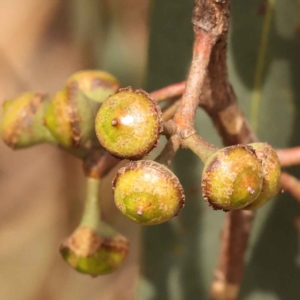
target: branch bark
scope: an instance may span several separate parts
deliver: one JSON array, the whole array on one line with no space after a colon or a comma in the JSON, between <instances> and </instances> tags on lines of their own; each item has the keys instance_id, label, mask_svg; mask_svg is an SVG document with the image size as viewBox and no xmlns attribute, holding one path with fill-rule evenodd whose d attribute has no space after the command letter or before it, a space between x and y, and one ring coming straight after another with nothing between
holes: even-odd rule
<instances>
[{"instance_id":1,"label":"branch bark","mask_svg":"<svg viewBox=\"0 0 300 300\"><path fill-rule=\"evenodd\" d=\"M287 191L295 198L300 202L300 182L298 179L291 175L285 172L284 171L281 175L281 181L282 187L284 191Z\"/></svg>"},{"instance_id":2,"label":"branch bark","mask_svg":"<svg viewBox=\"0 0 300 300\"><path fill-rule=\"evenodd\" d=\"M294 148L283 149L279 149L276 151L282 167L286 167L300 164L300 147L292 147Z\"/></svg>"},{"instance_id":3,"label":"branch bark","mask_svg":"<svg viewBox=\"0 0 300 300\"><path fill-rule=\"evenodd\" d=\"M250 129L249 125L238 106L236 97L232 87L228 79L226 59L227 36L229 17L229 0L221 1L211 1L199 0L195 15L193 21L194 24L198 24L205 30L210 31L218 36L217 41L212 51L207 74L203 88L203 92L200 97L199 105L208 113L224 142L227 146L240 143L245 144L251 142L258 141L255 135ZM250 233L254 217L254 213L247 211L232 211L227 214L221 241L221 247L218 265L215 272L215 277L211 289L210 297L214 300L233 300L237 298L244 268L244 255L247 248Z\"/></svg>"},{"instance_id":4,"label":"branch bark","mask_svg":"<svg viewBox=\"0 0 300 300\"><path fill-rule=\"evenodd\" d=\"M174 117L174 122L178 125L179 133L180 137L184 139L195 133L194 125L194 121L196 112L198 106L199 98L201 93L204 80L207 71L207 67L209 63L211 51L216 39L213 35L195 27L194 29L195 33L195 37L193 51L193 57L187 81L185 90L183 95L182 100L176 113Z\"/></svg>"},{"instance_id":5,"label":"branch bark","mask_svg":"<svg viewBox=\"0 0 300 300\"><path fill-rule=\"evenodd\" d=\"M256 136L251 130L248 123L237 104L237 100L233 89L228 80L226 60L226 36L224 36L214 48L209 66L208 77L206 81L206 92L200 99L200 105L209 115L223 140L223 143L227 146L237 144L246 144L257 140ZM241 210L227 213L221 241L221 249L213 283L212 283L210 296L212 300L232 300L237 299L244 269L244 255L247 248L249 238L254 218L254 212Z\"/></svg>"},{"instance_id":6,"label":"branch bark","mask_svg":"<svg viewBox=\"0 0 300 300\"><path fill-rule=\"evenodd\" d=\"M194 38L193 57L184 93L179 107L174 117L174 120L178 127L178 132L181 138L185 139L194 134L195 134L194 125L194 119L199 100L203 87L211 54L212 49L216 42L227 32L228 28L229 4L229 0L216 1L214 0L195 0L192 21L194 28Z\"/></svg>"},{"instance_id":7,"label":"branch bark","mask_svg":"<svg viewBox=\"0 0 300 300\"><path fill-rule=\"evenodd\" d=\"M150 93L150 97L154 99L155 101L160 102L169 99L181 96L183 94L185 87L186 84L185 81L182 81L162 88L158 90L154 91Z\"/></svg>"}]
</instances>

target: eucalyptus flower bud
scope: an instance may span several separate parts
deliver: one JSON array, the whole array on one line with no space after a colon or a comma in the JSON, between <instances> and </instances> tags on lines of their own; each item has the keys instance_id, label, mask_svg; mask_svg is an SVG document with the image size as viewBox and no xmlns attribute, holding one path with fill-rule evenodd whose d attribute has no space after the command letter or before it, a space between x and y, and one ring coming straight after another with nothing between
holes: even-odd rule
<instances>
[{"instance_id":1,"label":"eucalyptus flower bud","mask_svg":"<svg viewBox=\"0 0 300 300\"><path fill-rule=\"evenodd\" d=\"M96 134L102 146L114 156L120 158L124 158L136 160L145 156L157 145L162 127L161 110L155 101L151 99L149 95L142 90L132 90L131 88L119 89L119 92L107 99L100 108L96 120Z\"/></svg>"},{"instance_id":2,"label":"eucalyptus flower bud","mask_svg":"<svg viewBox=\"0 0 300 300\"><path fill-rule=\"evenodd\" d=\"M4 102L1 121L1 135L5 143L10 147L15 149L29 147L41 143L56 143L55 139L44 125L44 114L49 104L49 97L45 94L34 92L25 92L17 97L8 101Z\"/></svg>"},{"instance_id":3,"label":"eucalyptus flower bud","mask_svg":"<svg viewBox=\"0 0 300 300\"><path fill-rule=\"evenodd\" d=\"M60 251L65 261L73 268L79 272L93 276L96 276L110 273L118 269L125 259L127 257L129 246L128 240L111 227L101 220L100 214L99 197L100 178L95 178L87 177L87 192L84 211L81 220L79 227L75 231L60 247Z\"/></svg>"},{"instance_id":4,"label":"eucalyptus flower bud","mask_svg":"<svg viewBox=\"0 0 300 300\"><path fill-rule=\"evenodd\" d=\"M265 143L253 143L248 145L253 147L256 154L259 160L261 161L263 178L263 183L261 192L254 202L244 208L245 209L254 210L259 208L265 204L269 199L278 194L281 189L280 177L281 173L281 169L279 160L276 152L269 144Z\"/></svg>"},{"instance_id":5,"label":"eucalyptus flower bud","mask_svg":"<svg viewBox=\"0 0 300 300\"><path fill-rule=\"evenodd\" d=\"M58 92L54 97L45 115L45 121L46 125L62 146L69 148L77 148L85 146L92 141L96 140L94 125L97 112L103 101L110 95L114 94L119 87L118 82L113 76L105 72L97 71L82 71L73 75L67 82L65 88Z\"/></svg>"},{"instance_id":6,"label":"eucalyptus flower bud","mask_svg":"<svg viewBox=\"0 0 300 300\"><path fill-rule=\"evenodd\" d=\"M261 165L252 147L245 145L235 145L219 150L208 159L204 167L202 178L202 192L205 200L215 209L221 209L225 211L232 210L237 210L245 207L253 202L257 198L261 191L263 182L263 177Z\"/></svg>"},{"instance_id":7,"label":"eucalyptus flower bud","mask_svg":"<svg viewBox=\"0 0 300 300\"><path fill-rule=\"evenodd\" d=\"M184 205L185 198L183 190L178 178L166 167L154 161L143 160L139 161L132 161L124 167L120 169L114 179L113 184L115 202L118 209L126 216L135 222L144 225L153 225L162 223L177 215Z\"/></svg>"},{"instance_id":8,"label":"eucalyptus flower bud","mask_svg":"<svg viewBox=\"0 0 300 300\"><path fill-rule=\"evenodd\" d=\"M95 230L86 226L81 226L61 245L60 250L63 259L73 268L79 272L90 275L94 277L96 276L110 273L118 269L125 259L127 257L129 244L127 240L113 229L103 222L102 222L98 230Z\"/></svg>"}]
</instances>

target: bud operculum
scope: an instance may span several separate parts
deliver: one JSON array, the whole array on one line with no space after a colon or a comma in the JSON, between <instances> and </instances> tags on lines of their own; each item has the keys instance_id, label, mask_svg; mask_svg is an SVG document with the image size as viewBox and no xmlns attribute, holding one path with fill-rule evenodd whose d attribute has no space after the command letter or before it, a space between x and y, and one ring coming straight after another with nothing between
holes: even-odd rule
<instances>
[{"instance_id":1,"label":"bud operculum","mask_svg":"<svg viewBox=\"0 0 300 300\"><path fill-rule=\"evenodd\" d=\"M132 161L124 167L119 170L113 182L114 195L117 208L126 216L132 220L142 225L153 225L162 223L177 215L184 205L185 198L183 189L177 177L166 167L154 161L140 160L142 161Z\"/></svg>"},{"instance_id":2,"label":"bud operculum","mask_svg":"<svg viewBox=\"0 0 300 300\"><path fill-rule=\"evenodd\" d=\"M100 71L82 71L73 75L67 82L65 87L55 95L47 112L45 118L46 125L52 133L59 141L62 146L69 148L77 148L86 146L87 143L90 143L96 139L94 128L94 122L98 110L102 102L110 95L115 93L119 86L118 81L108 73Z\"/></svg>"},{"instance_id":3,"label":"bud operculum","mask_svg":"<svg viewBox=\"0 0 300 300\"><path fill-rule=\"evenodd\" d=\"M66 86L69 95L70 117L71 127L73 131L74 140L76 144L82 145L89 141L97 140L94 127L95 119L100 106L109 96L115 94L119 88L119 83L117 79L107 72L95 70L87 70L83 71L80 71L71 76L68 80Z\"/></svg>"},{"instance_id":4,"label":"bud operculum","mask_svg":"<svg viewBox=\"0 0 300 300\"><path fill-rule=\"evenodd\" d=\"M70 122L70 108L68 104L68 93L67 89L63 89L56 94L53 98L46 112L45 117L45 123L48 128L52 134L58 141L60 145L67 147L71 147L74 145L73 138L73 134Z\"/></svg>"},{"instance_id":5,"label":"bud operculum","mask_svg":"<svg viewBox=\"0 0 300 300\"><path fill-rule=\"evenodd\" d=\"M101 220L100 214L99 197L99 188L101 179L88 177L87 180L87 192L84 211L81 220L79 227L75 231L61 246L60 251L64 259L71 267L80 272L94 276L110 273L117 269L125 259L127 255L129 246L128 241L111 227Z\"/></svg>"},{"instance_id":6,"label":"bud operculum","mask_svg":"<svg viewBox=\"0 0 300 300\"><path fill-rule=\"evenodd\" d=\"M261 163L263 176L263 181L262 190L258 197L249 205L244 208L246 209L253 210L259 208L265 204L269 199L278 194L281 188L280 180L281 170L280 163L276 152L269 144L265 143L254 143L248 145L253 147L256 154Z\"/></svg>"},{"instance_id":7,"label":"bud operculum","mask_svg":"<svg viewBox=\"0 0 300 300\"><path fill-rule=\"evenodd\" d=\"M1 135L5 143L12 148L23 148L46 142L55 143L55 139L44 125L44 114L49 104L49 97L45 94L33 92L26 92L11 100L4 102L1 124Z\"/></svg>"},{"instance_id":8,"label":"bud operculum","mask_svg":"<svg viewBox=\"0 0 300 300\"><path fill-rule=\"evenodd\" d=\"M80 71L72 75L67 81L66 87L70 87L71 86L79 92L83 94L88 98L100 104L104 102L108 97L116 92L119 88L119 82L115 77L108 73L103 71L95 70L83 70L85 71Z\"/></svg>"},{"instance_id":9,"label":"bud operculum","mask_svg":"<svg viewBox=\"0 0 300 300\"><path fill-rule=\"evenodd\" d=\"M262 172L260 163L254 151L251 147L244 145L236 145L230 147L224 148L218 151L209 158L206 163L203 171L202 180L202 192L205 200L215 209L221 209L225 211L241 209L254 201L261 191L263 180Z\"/></svg>"},{"instance_id":10,"label":"bud operculum","mask_svg":"<svg viewBox=\"0 0 300 300\"><path fill-rule=\"evenodd\" d=\"M79 272L93 276L108 274L118 269L127 256L129 247L128 241L121 235L116 232L106 224L102 222L100 226L101 231L98 232L88 227L84 226L79 227L67 241L62 244L60 248L60 251L65 261L73 268Z\"/></svg>"},{"instance_id":11,"label":"bud operculum","mask_svg":"<svg viewBox=\"0 0 300 300\"><path fill-rule=\"evenodd\" d=\"M101 145L117 158L139 159L148 154L157 144L162 128L161 110L157 103L151 99L147 93L142 90L133 90L129 88L120 89L118 93L110 97L104 102L100 108L96 118L96 133Z\"/></svg>"}]
</instances>

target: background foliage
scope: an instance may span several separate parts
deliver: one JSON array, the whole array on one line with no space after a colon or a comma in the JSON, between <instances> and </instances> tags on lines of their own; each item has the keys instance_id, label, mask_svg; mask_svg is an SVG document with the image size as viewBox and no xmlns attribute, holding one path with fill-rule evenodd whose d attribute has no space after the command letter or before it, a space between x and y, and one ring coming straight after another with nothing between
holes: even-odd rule
<instances>
[{"instance_id":1,"label":"background foliage","mask_svg":"<svg viewBox=\"0 0 300 300\"><path fill-rule=\"evenodd\" d=\"M202 164L191 152L181 150L172 166L184 185L188 202L179 217L165 224L142 229L142 275L138 281L140 244L139 227L121 216L114 207L110 187L112 172L104 183L102 201L105 218L131 240L131 254L126 264L118 273L95 279L75 273L60 259L57 245L76 227L82 207L83 193L81 166L77 160L49 146L41 146L17 152L12 151L0 143L0 298L14 300L31 300L132 299L137 292L137 298L162 300L206 299L218 253L220 232L225 213L212 211L202 200L199 186ZM128 0L91 0L87 1L71 0L2 0L0 4L0 101L10 98L23 91L30 89L53 92L59 89L70 74L87 67L102 68L115 74L121 81L123 86L130 85L136 88L143 86L150 91L185 78L191 56L192 36L191 16L193 0L154 0L150 2L148 69L147 80L144 80L147 44L148 1ZM253 125L260 139L278 147L299 145L300 70L299 39L297 32L298 7L296 0L262 0L244 1L232 0L232 13L228 56L230 76L241 106ZM294 218L300 211L298 202L284 193L258 211L247 257L247 264L240 299L297 299L300 293L299 254L299 234L294 224ZM199 110L197 117L197 131L210 142L220 145L220 140L206 114ZM293 168L293 174L300 176L300 168Z\"/></svg>"},{"instance_id":2,"label":"background foliage","mask_svg":"<svg viewBox=\"0 0 300 300\"><path fill-rule=\"evenodd\" d=\"M229 75L243 111L251 122L259 138L278 148L299 145L299 99L300 84L298 75L300 71L299 40L297 33L297 1L274 0L266 1L242 1L232 0L231 23L228 50ZM187 198L186 207L177 219L155 228L144 228L144 260L146 285L143 281L139 299L145 299L144 295L148 292L148 299L206 299L213 274L219 247L219 236L225 213L212 211L202 200L199 187L202 164L193 154L187 151L181 151L173 164L174 169L184 186ZM300 293L299 244L299 234L294 224L294 218L299 212L299 204L286 193L277 197L258 211L247 255L247 264L241 292L240 299L296 299ZM153 2L154 10L152 11L148 65L148 78L147 89L152 90L171 83L182 80L181 74L187 74L187 66L191 56L192 38L192 27L190 22L193 0L188 2L168 0L162 2L157 0ZM203 112L199 112L197 120L198 132L209 142L220 145L220 140L212 127L211 122ZM294 168L293 173L299 177L299 168Z\"/></svg>"}]
</instances>

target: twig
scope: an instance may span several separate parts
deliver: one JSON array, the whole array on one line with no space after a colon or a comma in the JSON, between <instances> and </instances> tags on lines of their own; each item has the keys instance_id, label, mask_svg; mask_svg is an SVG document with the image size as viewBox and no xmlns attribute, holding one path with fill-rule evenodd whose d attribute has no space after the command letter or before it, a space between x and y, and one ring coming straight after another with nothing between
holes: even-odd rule
<instances>
[{"instance_id":1,"label":"twig","mask_svg":"<svg viewBox=\"0 0 300 300\"><path fill-rule=\"evenodd\" d=\"M291 195L299 201L300 201L300 182L298 179L291 175L285 172L282 172L281 177L281 181L282 187L284 191L288 191Z\"/></svg>"},{"instance_id":2,"label":"twig","mask_svg":"<svg viewBox=\"0 0 300 300\"><path fill-rule=\"evenodd\" d=\"M151 98L152 98L158 102L177 97L179 97L183 94L185 87L185 81L177 83L175 83L165 87L156 91L151 92L150 94Z\"/></svg>"},{"instance_id":3,"label":"twig","mask_svg":"<svg viewBox=\"0 0 300 300\"><path fill-rule=\"evenodd\" d=\"M215 271L215 277L211 287L211 299L226 300L232 300L236 299L239 291L240 284L243 274L243 268L244 254L247 248L248 242L248 236L251 229L251 223L252 225L254 214L250 211L232 211L227 215L224 226L221 240L222 244L221 255L218 267ZM247 238L244 237L246 233Z\"/></svg>"},{"instance_id":4,"label":"twig","mask_svg":"<svg viewBox=\"0 0 300 300\"><path fill-rule=\"evenodd\" d=\"M177 100L166 107L162 109L162 117L163 121L167 121L173 118L179 106L181 99L179 99Z\"/></svg>"},{"instance_id":5,"label":"twig","mask_svg":"<svg viewBox=\"0 0 300 300\"><path fill-rule=\"evenodd\" d=\"M203 138L196 134L195 134L182 141L182 146L188 148L196 154L202 161L205 165L206 160L218 150L218 148L204 140Z\"/></svg>"},{"instance_id":6,"label":"twig","mask_svg":"<svg viewBox=\"0 0 300 300\"><path fill-rule=\"evenodd\" d=\"M196 17L202 26L206 26L207 30L212 30L218 38L217 42L213 48L208 68L208 75L204 83L203 93L201 94L199 105L205 109L212 119L222 138L225 145L231 145L241 143L249 143L257 140L237 104L236 97L232 88L228 80L226 60L226 54L227 36L229 13L229 0L216 3L208 0L198 0L198 4L199 13ZM244 267L244 254L246 250L253 220L253 213L248 211L234 211L227 214L221 242L221 248L219 260L211 290L211 299L216 300L232 300L237 298ZM209 12L205 11L205 7Z\"/></svg>"},{"instance_id":7,"label":"twig","mask_svg":"<svg viewBox=\"0 0 300 300\"><path fill-rule=\"evenodd\" d=\"M116 166L119 161L119 160L114 157L108 152L103 149L96 149L95 151L91 150L91 151L86 157L83 161L83 167L85 174L87 177L96 178L101 178L105 176L114 166Z\"/></svg>"},{"instance_id":8,"label":"twig","mask_svg":"<svg viewBox=\"0 0 300 300\"><path fill-rule=\"evenodd\" d=\"M177 127L173 120L170 120L163 123L163 129L162 134L163 134L168 138L169 138L176 134L177 130Z\"/></svg>"},{"instance_id":9,"label":"twig","mask_svg":"<svg viewBox=\"0 0 300 300\"><path fill-rule=\"evenodd\" d=\"M226 52L227 42L226 37L224 34L215 46L212 52L211 60L208 69L208 76L206 79L204 89L200 99L199 105L206 111L211 118L220 135L223 140L223 143L228 146L240 143L250 143L258 140L256 136L251 129L248 122L238 105L236 96L232 87L228 80L227 66L226 61Z\"/></svg>"},{"instance_id":10,"label":"twig","mask_svg":"<svg viewBox=\"0 0 300 300\"><path fill-rule=\"evenodd\" d=\"M187 81L185 90L183 95L182 100L176 113L174 117L174 120L178 127L180 136L184 139L195 133L194 126L194 122L196 110L198 106L199 99L202 89L203 84L206 74L210 58L212 48L216 41L216 37L210 32L203 31L202 29L195 26L194 30L195 32L194 38L193 57Z\"/></svg>"},{"instance_id":11,"label":"twig","mask_svg":"<svg viewBox=\"0 0 300 300\"><path fill-rule=\"evenodd\" d=\"M236 97L227 77L226 54L226 40L224 36L213 50L211 62L209 66L209 86L212 87L211 92L212 101L208 102L203 96L200 100L200 105L205 109L212 119L222 138L225 145L242 144L257 141L256 137L250 128L247 121L238 106L236 101ZM238 295L244 267L244 255L246 251L255 213L243 210L230 212L226 215L226 219L221 240L221 246L218 265L215 271L215 276L211 288L211 293L210 295L212 300L236 300Z\"/></svg>"},{"instance_id":12,"label":"twig","mask_svg":"<svg viewBox=\"0 0 300 300\"><path fill-rule=\"evenodd\" d=\"M300 147L296 147L292 148L284 149L279 149L276 151L282 167L286 167L300 164Z\"/></svg>"},{"instance_id":13,"label":"twig","mask_svg":"<svg viewBox=\"0 0 300 300\"><path fill-rule=\"evenodd\" d=\"M176 153L180 147L180 139L178 135L174 135L172 136L171 136L161 153L159 154L155 160L156 161L169 167Z\"/></svg>"}]
</instances>

